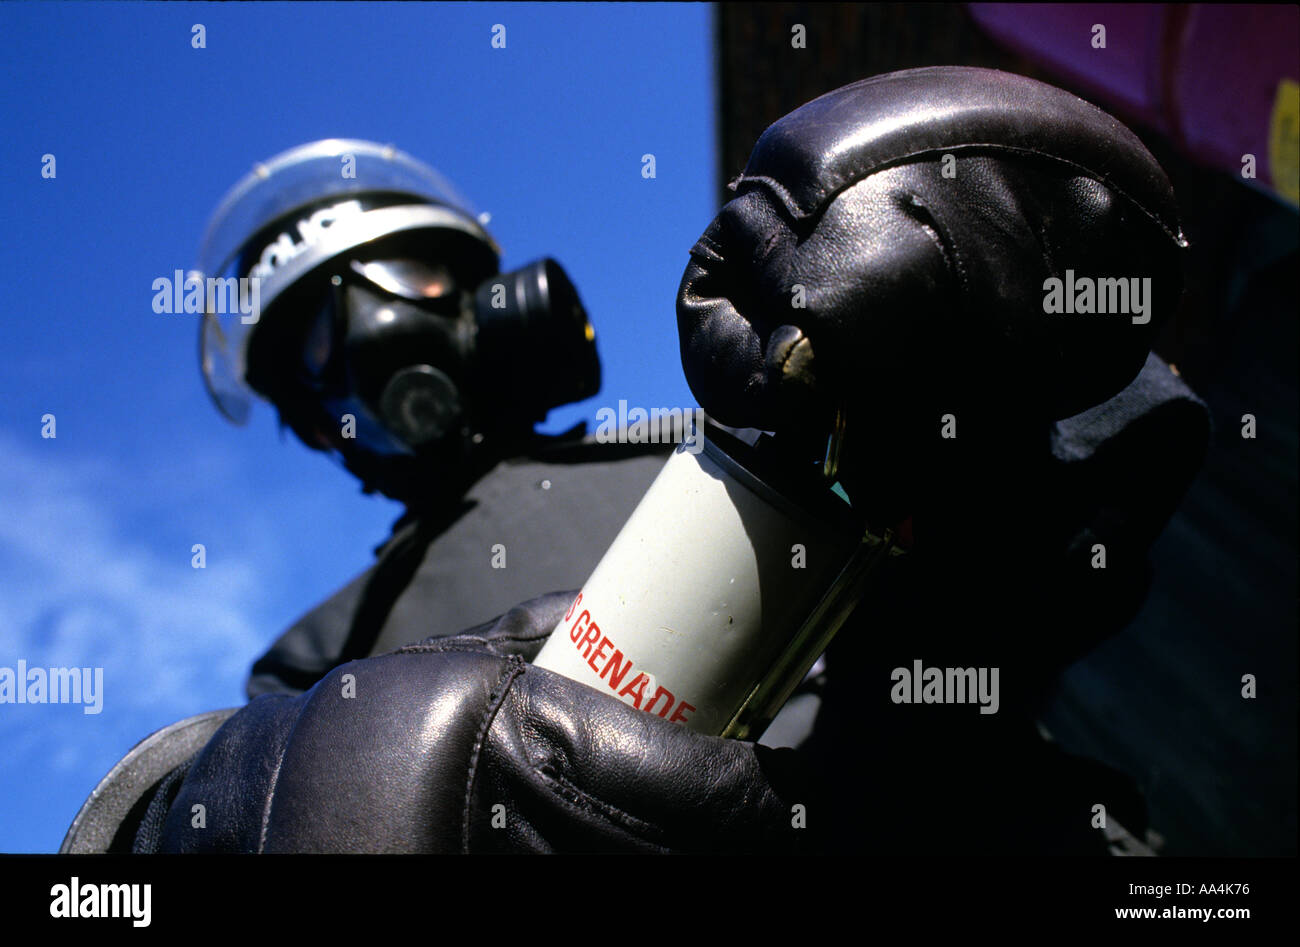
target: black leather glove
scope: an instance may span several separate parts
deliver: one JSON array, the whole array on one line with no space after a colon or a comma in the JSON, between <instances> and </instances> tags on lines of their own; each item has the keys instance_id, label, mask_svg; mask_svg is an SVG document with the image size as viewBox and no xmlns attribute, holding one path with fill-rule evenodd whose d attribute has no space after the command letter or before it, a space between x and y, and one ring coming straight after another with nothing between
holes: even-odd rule
<instances>
[{"instance_id":1,"label":"black leather glove","mask_svg":"<svg viewBox=\"0 0 1300 947\"><path fill-rule=\"evenodd\" d=\"M790 851L805 844L805 832L793 825L792 805L810 803L791 772L793 752L703 736L627 706L605 694L528 664L576 593L552 593L513 609L498 620L456 637L436 638L386 655L342 665L301 696L268 695L256 699L229 720L194 760L162 820L157 846L162 851L324 852L655 851ZM202 805L204 826L195 828L194 807Z\"/></svg>"},{"instance_id":2,"label":"black leather glove","mask_svg":"<svg viewBox=\"0 0 1300 947\"><path fill-rule=\"evenodd\" d=\"M935 67L896 72L851 84L804 105L766 129L732 188L736 192L693 248L679 291L677 312L684 372L702 407L725 424L824 438L834 408L846 405L850 436L844 465L852 477L874 472L857 493L893 497L890 521L935 496L955 493L948 473L1007 459L1027 437L1035 450L1047 442L1046 422L1076 414L1115 395L1139 373L1159 324L1174 310L1181 291L1180 251L1184 246L1168 179L1135 135L1104 112L1065 92L1025 77L979 68ZM1145 323L1125 314L1044 313L1045 281L1075 277L1150 279L1151 306ZM941 442L941 418L954 414L957 438Z\"/></svg>"},{"instance_id":3,"label":"black leather glove","mask_svg":"<svg viewBox=\"0 0 1300 947\"><path fill-rule=\"evenodd\" d=\"M844 829L834 843L885 851L1086 851L1100 841L1086 819L1092 803L1124 795L1036 736L1033 717L1056 672L1129 621L1146 591L1146 552L1200 464L1208 435L1205 407L1149 349L1161 324L1175 311L1181 290L1182 237L1172 190L1157 163L1133 134L1108 115L1071 95L1027 78L984 69L942 67L903 71L862 81L820 97L774 123L759 140L727 203L692 250L679 290L677 312L684 372L701 405L724 424L775 431L777 443L819 459L837 409L848 419L839 479L874 526L898 526L912 552L895 563L828 650L829 681L814 738L801 749L809 772L820 773ZM941 655L954 666L1001 667L1004 705L992 720L892 705L879 683L920 655ZM1046 312L1048 278L1139 281L1145 312ZM876 761L883 778L855 779L847 768L854 757ZM1109 552L1106 570L1092 567L1098 543Z\"/></svg>"}]
</instances>

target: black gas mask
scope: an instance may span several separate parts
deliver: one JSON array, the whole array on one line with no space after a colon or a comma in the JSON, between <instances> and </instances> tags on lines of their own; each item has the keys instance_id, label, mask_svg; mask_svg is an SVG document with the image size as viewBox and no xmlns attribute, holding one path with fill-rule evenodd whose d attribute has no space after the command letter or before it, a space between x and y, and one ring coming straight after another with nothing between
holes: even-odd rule
<instances>
[{"instance_id":1,"label":"black gas mask","mask_svg":"<svg viewBox=\"0 0 1300 947\"><path fill-rule=\"evenodd\" d=\"M337 432L332 444L347 454L352 440L358 450L385 457L466 454L482 435L530 428L553 407L590 396L600 387L593 333L576 290L559 264L549 258L510 273L491 276L475 287L461 286L450 268L434 261L409 258L366 260L352 259L329 275L321 300L302 337L299 381L321 410L323 421Z\"/></svg>"},{"instance_id":2,"label":"black gas mask","mask_svg":"<svg viewBox=\"0 0 1300 947\"><path fill-rule=\"evenodd\" d=\"M258 281L261 311L251 317L217 310L209 294L201 338L201 360L206 386L223 415L244 424L253 394L274 402L284 423L311 447L335 451L367 487L408 502L456 483L473 459L504 455L556 406L589 397L599 389L600 373L593 332L575 288L559 264L548 258L508 273L499 273L499 248L467 205L435 171L390 147L360 141L330 140L299 147L261 164L231 191L210 222L195 276Z\"/></svg>"}]
</instances>

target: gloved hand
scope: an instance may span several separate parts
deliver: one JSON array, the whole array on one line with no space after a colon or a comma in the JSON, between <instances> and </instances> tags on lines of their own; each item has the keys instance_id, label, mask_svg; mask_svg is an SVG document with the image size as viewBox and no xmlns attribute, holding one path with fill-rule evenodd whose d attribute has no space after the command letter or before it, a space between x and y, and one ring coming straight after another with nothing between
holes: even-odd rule
<instances>
[{"instance_id":1,"label":"gloved hand","mask_svg":"<svg viewBox=\"0 0 1300 947\"><path fill-rule=\"evenodd\" d=\"M725 424L824 439L834 408L846 405L850 437L844 466L854 472L891 466L894 474L858 492L895 498L889 517L910 512L926 478L959 467L952 454L983 446L982 463L1008 453L1008 428L1046 442L1046 422L1076 414L1115 395L1140 372L1158 326L1174 309L1181 291L1180 251L1184 246L1168 179L1135 135L1101 110L1061 90L1021 76L971 67L934 67L897 72L854 83L805 104L766 129L732 188L736 194L697 241L681 283L677 308L684 372L702 407ZM1046 278L1068 279L1150 279L1146 314L1045 313ZM954 414L956 439L939 442L944 414Z\"/></svg>"},{"instance_id":2,"label":"gloved hand","mask_svg":"<svg viewBox=\"0 0 1300 947\"><path fill-rule=\"evenodd\" d=\"M1142 369L1153 332L1177 299L1180 238L1169 184L1136 138L1103 113L1049 86L988 70L928 69L883 76L828 94L777 122L760 141L732 200L693 250L677 302L683 361L695 395L721 422L799 436L815 413L844 404L855 432L845 468L892 475L891 488L848 492L910 505L926 474L933 500L950 472L1023 503L1014 538L1027 562L1050 542L1025 540L1025 522L1072 538L1088 511L1051 521L1054 479L1020 492L1053 462L1050 422L1111 398ZM861 694L857 676L843 679L850 695L820 721L809 765L793 753L699 735L528 664L573 597L559 593L530 602L478 630L337 668L301 697L264 696L231 718L195 760L181 784L155 806L165 851L790 850L819 844L814 827L858 820L828 840L855 847L879 835L882 819L905 827L896 843L905 849L949 798L916 805L916 783L894 757L925 756L934 743L906 740L876 778L863 770L862 707L886 702L887 686ZM870 627L907 627L913 601L974 602L977 615L995 614L1009 563L984 546L981 557L913 556L916 595L897 601L898 621ZM1152 279L1151 319L1043 313L1043 280L1068 269L1080 276ZM1006 467L943 464L934 447L941 409L958 415L958 444L980 448L965 456L1006 459ZM975 824L996 798L1014 802L1014 793L989 790L945 822L934 843ZM1000 425L1027 432L1040 457L1001 451ZM951 490L943 523L986 510ZM998 773L1019 771L971 752L971 760ZM811 829L796 829L791 807L806 805ZM1008 738L1003 760L1031 759ZM945 614L927 626L965 628ZM205 828L192 824L195 805L205 806ZM1033 822L1024 837L1044 837ZM957 176L944 176L949 153Z\"/></svg>"},{"instance_id":3,"label":"gloved hand","mask_svg":"<svg viewBox=\"0 0 1300 947\"><path fill-rule=\"evenodd\" d=\"M432 639L387 655L341 665L302 696L262 695L230 719L196 758L168 807L159 833L162 851L342 852L633 851L789 851L804 845L806 832L793 826L792 805L810 803L792 772L792 752L705 736L633 709L605 694L526 663L559 621L575 593L552 593L514 608L499 619L458 636ZM203 828L194 826L195 805L204 806Z\"/></svg>"}]
</instances>

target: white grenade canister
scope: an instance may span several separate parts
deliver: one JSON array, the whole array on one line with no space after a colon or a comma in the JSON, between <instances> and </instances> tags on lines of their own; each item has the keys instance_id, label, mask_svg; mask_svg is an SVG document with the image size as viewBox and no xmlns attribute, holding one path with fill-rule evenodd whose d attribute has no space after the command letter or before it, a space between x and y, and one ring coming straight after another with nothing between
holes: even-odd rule
<instances>
[{"instance_id":1,"label":"white grenade canister","mask_svg":"<svg viewBox=\"0 0 1300 947\"><path fill-rule=\"evenodd\" d=\"M712 424L677 447L533 663L591 686L638 709L707 734L757 737L824 646L808 618L831 611L825 596L863 546L863 529L847 503L812 476L797 476ZM736 728L737 714L748 706L751 712L745 727ZM755 707L757 696L763 697L772 706Z\"/></svg>"}]
</instances>

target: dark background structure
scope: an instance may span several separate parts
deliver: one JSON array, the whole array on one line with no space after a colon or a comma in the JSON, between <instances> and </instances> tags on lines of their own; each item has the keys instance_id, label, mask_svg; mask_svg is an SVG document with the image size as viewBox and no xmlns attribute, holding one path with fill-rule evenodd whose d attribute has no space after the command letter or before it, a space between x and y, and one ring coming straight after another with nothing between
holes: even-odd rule
<instances>
[{"instance_id":1,"label":"dark background structure","mask_svg":"<svg viewBox=\"0 0 1300 947\"><path fill-rule=\"evenodd\" d=\"M1198 164L1162 134L1024 57L1003 48L980 29L965 4L718 4L715 14L719 204L727 199L726 183L742 170L754 141L771 122L818 95L867 76L927 65L975 65L1019 73L1068 89L1110 111L1133 128L1164 167L1177 194L1190 247L1184 304L1155 347L1209 404L1215 431L1204 468L1151 553L1155 572L1148 600L1132 624L1068 670L1040 719L1045 729L1067 750L1102 761L1136 779L1147 800L1154 847L1168 855L1292 855L1296 854L1297 713L1297 220L1295 210L1218 169ZM1258 697L1242 699L1241 676L1257 677ZM1257 418L1257 438L1241 437L1243 413ZM790 40L796 23L805 27L806 47L796 49Z\"/></svg>"}]
</instances>

